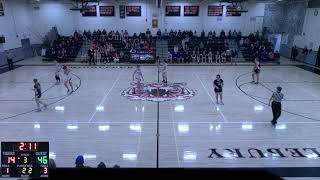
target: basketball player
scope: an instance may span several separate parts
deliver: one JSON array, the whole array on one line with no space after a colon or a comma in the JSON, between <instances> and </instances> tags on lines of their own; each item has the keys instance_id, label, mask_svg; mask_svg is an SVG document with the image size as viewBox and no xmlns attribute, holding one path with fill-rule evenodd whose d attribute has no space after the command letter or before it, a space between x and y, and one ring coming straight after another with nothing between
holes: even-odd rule
<instances>
[{"instance_id":1,"label":"basketball player","mask_svg":"<svg viewBox=\"0 0 320 180\"><path fill-rule=\"evenodd\" d=\"M33 89L35 93L35 101L37 105L37 109L36 112L40 112L41 111L40 104L44 105L44 108L47 108L47 104L46 104L40 100L42 94L41 90L41 86L37 79L33 79L34 84L34 88Z\"/></svg>"},{"instance_id":2,"label":"basketball player","mask_svg":"<svg viewBox=\"0 0 320 180\"><path fill-rule=\"evenodd\" d=\"M60 75L59 77L61 69L61 65L56 61L55 62L55 73L56 85L60 84Z\"/></svg>"},{"instance_id":3,"label":"basketball player","mask_svg":"<svg viewBox=\"0 0 320 180\"><path fill-rule=\"evenodd\" d=\"M162 75L162 80L163 78L162 83L166 84L167 82L167 72L166 67L167 69L167 63L164 61L160 63L159 66L159 73L163 74Z\"/></svg>"},{"instance_id":4,"label":"basketball player","mask_svg":"<svg viewBox=\"0 0 320 180\"><path fill-rule=\"evenodd\" d=\"M72 79L71 75L71 71L67 66L63 66L63 70L65 75L65 80L64 84L68 91L66 92L68 93L72 93L74 91L73 86L71 80ZM71 88L71 92L68 86L68 84L69 84Z\"/></svg>"},{"instance_id":5,"label":"basketball player","mask_svg":"<svg viewBox=\"0 0 320 180\"><path fill-rule=\"evenodd\" d=\"M214 89L216 97L216 104L219 104L218 98L219 98L220 95L220 104L223 105L224 105L223 101L221 100L223 99L222 94L223 84L224 86L223 80L221 78L219 74L217 76L216 74L216 79L214 81L213 86L214 84Z\"/></svg>"},{"instance_id":6,"label":"basketball player","mask_svg":"<svg viewBox=\"0 0 320 180\"><path fill-rule=\"evenodd\" d=\"M133 81L135 81L137 85L136 90L135 88L135 93L141 93L142 89L142 86L141 81L145 81L144 80L141 69L140 65L138 65L136 70L134 71L133 76Z\"/></svg>"},{"instance_id":7,"label":"basketball player","mask_svg":"<svg viewBox=\"0 0 320 180\"><path fill-rule=\"evenodd\" d=\"M252 72L252 82L250 83L259 84L259 79L260 67L260 63L258 58L255 58L255 60ZM256 76L256 80L255 82L255 78Z\"/></svg>"}]
</instances>

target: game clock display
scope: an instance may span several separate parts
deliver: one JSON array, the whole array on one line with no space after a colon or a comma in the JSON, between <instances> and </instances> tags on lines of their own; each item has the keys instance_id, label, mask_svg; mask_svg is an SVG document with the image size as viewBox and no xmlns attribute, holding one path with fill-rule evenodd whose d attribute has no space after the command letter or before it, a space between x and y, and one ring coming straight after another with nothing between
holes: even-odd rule
<instances>
[{"instance_id":1,"label":"game clock display","mask_svg":"<svg viewBox=\"0 0 320 180\"><path fill-rule=\"evenodd\" d=\"M32 177L36 178L43 177L48 177L49 171L48 173L49 167L48 169L49 157L49 142L1 142L1 173L2 177Z\"/></svg>"}]
</instances>

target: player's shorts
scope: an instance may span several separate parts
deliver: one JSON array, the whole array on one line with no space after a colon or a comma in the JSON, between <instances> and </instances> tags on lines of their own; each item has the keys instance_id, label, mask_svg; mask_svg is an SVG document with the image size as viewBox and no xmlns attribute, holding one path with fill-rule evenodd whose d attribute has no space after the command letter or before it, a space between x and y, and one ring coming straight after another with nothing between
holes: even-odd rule
<instances>
[{"instance_id":1,"label":"player's shorts","mask_svg":"<svg viewBox=\"0 0 320 180\"><path fill-rule=\"evenodd\" d=\"M41 93L37 93L35 96L36 98L40 99L42 95Z\"/></svg>"},{"instance_id":2,"label":"player's shorts","mask_svg":"<svg viewBox=\"0 0 320 180\"><path fill-rule=\"evenodd\" d=\"M65 81L71 81L72 78L70 74L65 77Z\"/></svg>"},{"instance_id":3,"label":"player's shorts","mask_svg":"<svg viewBox=\"0 0 320 180\"><path fill-rule=\"evenodd\" d=\"M167 72L162 72L162 77L166 77L167 79Z\"/></svg>"},{"instance_id":4,"label":"player's shorts","mask_svg":"<svg viewBox=\"0 0 320 180\"><path fill-rule=\"evenodd\" d=\"M259 74L260 73L260 69L256 69L255 68L254 73Z\"/></svg>"},{"instance_id":5,"label":"player's shorts","mask_svg":"<svg viewBox=\"0 0 320 180\"><path fill-rule=\"evenodd\" d=\"M222 91L222 87L221 89L219 88L220 89L215 88L214 91L217 93L221 93Z\"/></svg>"}]
</instances>

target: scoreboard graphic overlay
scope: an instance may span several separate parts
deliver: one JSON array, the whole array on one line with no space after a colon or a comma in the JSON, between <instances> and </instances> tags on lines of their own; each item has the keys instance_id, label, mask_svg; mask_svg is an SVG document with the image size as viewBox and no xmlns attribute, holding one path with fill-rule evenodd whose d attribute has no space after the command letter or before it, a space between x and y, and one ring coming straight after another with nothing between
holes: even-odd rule
<instances>
[{"instance_id":1,"label":"scoreboard graphic overlay","mask_svg":"<svg viewBox=\"0 0 320 180\"><path fill-rule=\"evenodd\" d=\"M48 173L49 167L48 169L49 157L49 142L1 142L1 173L2 177L31 177L35 178L44 177L44 178L48 177L49 171Z\"/></svg>"}]
</instances>

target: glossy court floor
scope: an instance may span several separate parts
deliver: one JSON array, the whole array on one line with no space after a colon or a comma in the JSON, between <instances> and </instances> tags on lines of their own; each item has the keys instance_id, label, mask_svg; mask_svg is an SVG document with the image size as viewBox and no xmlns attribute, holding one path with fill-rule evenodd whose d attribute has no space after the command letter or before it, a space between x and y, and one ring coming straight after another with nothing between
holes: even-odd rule
<instances>
[{"instance_id":1,"label":"glossy court floor","mask_svg":"<svg viewBox=\"0 0 320 180\"><path fill-rule=\"evenodd\" d=\"M195 91L195 96L191 99L180 101L153 102L147 101L133 101L121 96L121 92L130 86L134 69L127 66L120 68L105 67L91 68L80 66L75 66L71 69L74 74L72 80L78 87L76 91L70 95L66 95L66 90L63 85L54 85L54 66L23 66L12 71L0 74L0 141L50 141L50 158L54 158L58 167L73 167L76 156L82 154L85 158L85 164L94 168L101 161L105 162L109 167L117 164L123 167L178 167L208 167L212 168L233 167L320 167L319 151L320 123L320 76L316 74L294 66L262 66L261 83L257 85L250 84L252 66L168 66L168 72L169 82L186 82L187 86ZM270 122L272 115L270 107L266 105L273 91L278 86L282 86L286 101L283 102L283 112L276 127L271 126ZM50 104L47 110L40 112L33 112L36 106L33 99L32 78L38 78L44 92L43 100ZM220 74L225 83L224 90L224 105L215 105L212 83L216 74ZM142 66L145 82L157 82L158 78L156 66Z\"/></svg>"}]
</instances>

